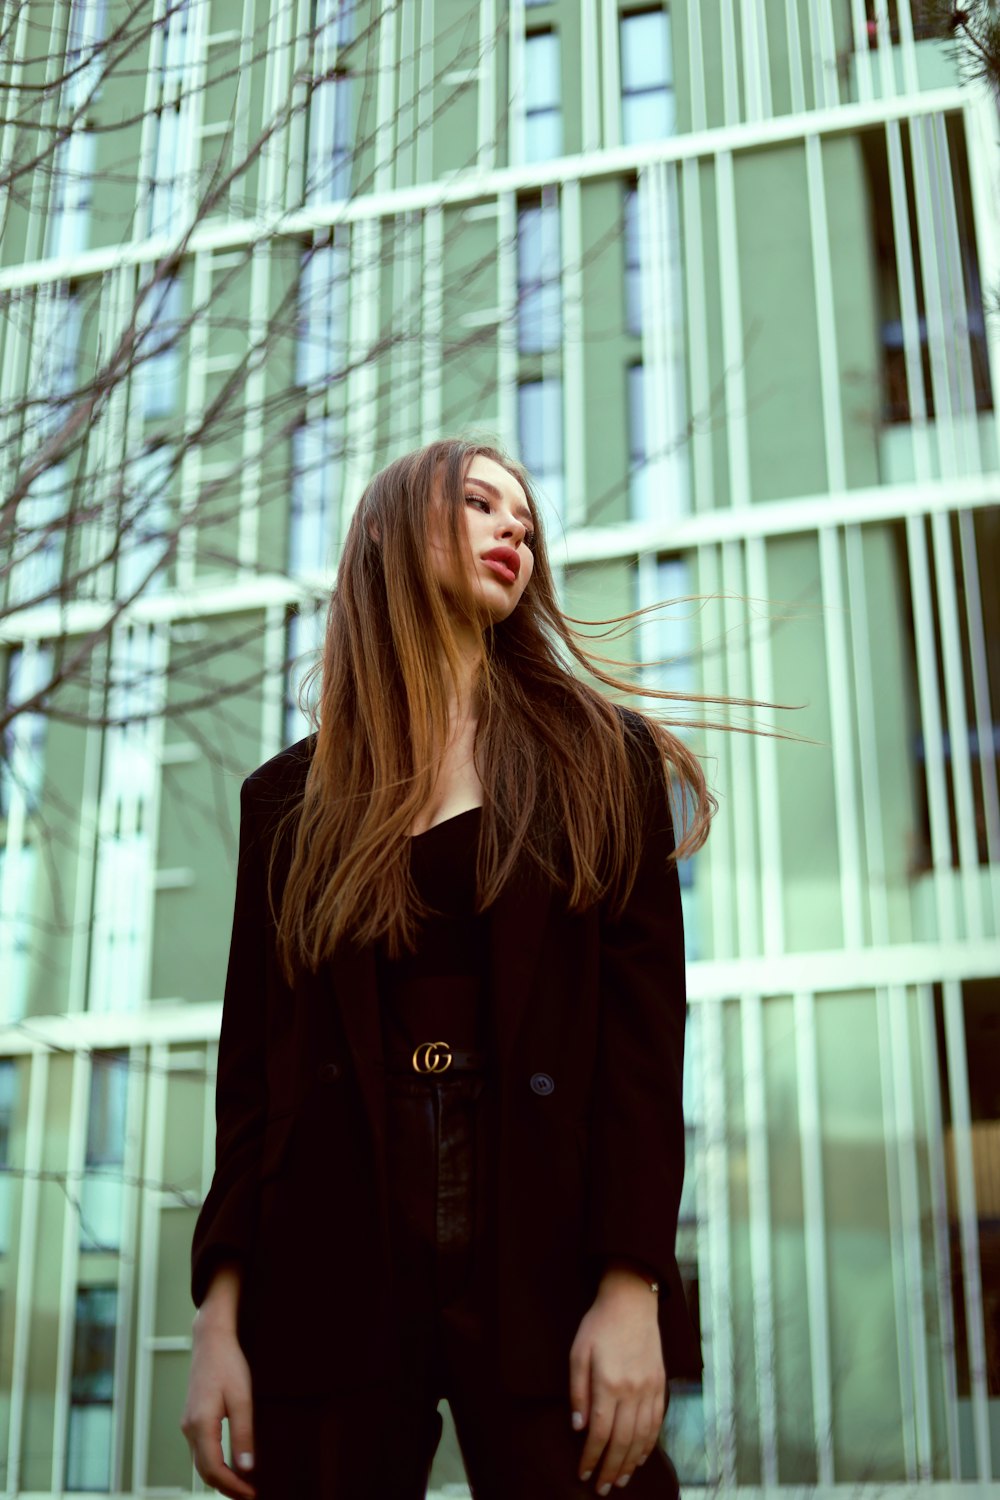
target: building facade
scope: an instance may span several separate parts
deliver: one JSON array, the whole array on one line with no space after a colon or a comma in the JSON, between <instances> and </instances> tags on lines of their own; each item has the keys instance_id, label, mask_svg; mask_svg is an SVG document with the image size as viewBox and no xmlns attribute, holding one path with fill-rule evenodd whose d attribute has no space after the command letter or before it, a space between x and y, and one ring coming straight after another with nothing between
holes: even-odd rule
<instances>
[{"instance_id":1,"label":"building facade","mask_svg":"<svg viewBox=\"0 0 1000 1500\"><path fill-rule=\"evenodd\" d=\"M537 476L567 612L594 621L663 602L610 651L645 660L655 686L787 705L732 718L779 734L723 733L711 702L680 715L720 802L708 845L681 868L688 963L687 1175L677 1249L706 1349L703 1382L673 1384L664 1435L687 1487L861 1489L889 1484L1000 1483L1000 508L999 351L988 295L1000 286L997 110L909 0L534 0L71 0L26 0L6 19L0 132L3 482L0 675L6 724L0 775L0 1466L9 1494L188 1493L196 1484L179 1426L190 1343L187 1249L212 1167L214 1069L234 882L239 783L253 767L307 731L298 692L314 656L345 525L367 479L395 454L450 431L499 437ZM431 1476L438 1495L468 1493L450 1425Z\"/></svg>"}]
</instances>

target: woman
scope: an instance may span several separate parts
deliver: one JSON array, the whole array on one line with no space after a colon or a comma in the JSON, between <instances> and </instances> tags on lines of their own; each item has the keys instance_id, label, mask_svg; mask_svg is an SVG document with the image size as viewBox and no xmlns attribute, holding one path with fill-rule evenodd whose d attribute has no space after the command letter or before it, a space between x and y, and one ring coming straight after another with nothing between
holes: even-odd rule
<instances>
[{"instance_id":1,"label":"woman","mask_svg":"<svg viewBox=\"0 0 1000 1500\"><path fill-rule=\"evenodd\" d=\"M182 1425L204 1481L232 1497L422 1497L442 1426L436 1403L448 1397L474 1496L523 1500L601 1494L630 1482L632 1495L670 1499L677 1477L659 1442L669 1375L698 1374L702 1363L673 1252L685 1154L682 1103L685 973L677 856L701 847L715 806L695 756L671 732L611 703L570 669L574 662L621 692L637 689L602 670L559 611L528 474L496 447L445 439L393 462L369 483L350 525L328 615L317 731L256 769L243 784L236 903L218 1062L216 1173L194 1233L192 1291L196 1307L190 1389ZM694 793L692 828L676 849L669 803L674 779ZM229 1420L232 1467L222 1459L222 1417Z\"/></svg>"}]
</instances>

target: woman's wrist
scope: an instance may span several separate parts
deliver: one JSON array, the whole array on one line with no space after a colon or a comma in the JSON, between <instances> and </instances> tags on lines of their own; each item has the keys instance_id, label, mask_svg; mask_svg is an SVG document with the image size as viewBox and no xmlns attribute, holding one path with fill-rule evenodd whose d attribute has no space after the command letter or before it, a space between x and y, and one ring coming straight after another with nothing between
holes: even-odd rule
<instances>
[{"instance_id":1,"label":"woman's wrist","mask_svg":"<svg viewBox=\"0 0 1000 1500\"><path fill-rule=\"evenodd\" d=\"M658 1296L659 1284L651 1271L640 1263L625 1257L613 1257L606 1262L600 1284L602 1289L632 1286L645 1292L648 1297L652 1293L654 1298Z\"/></svg>"},{"instance_id":2,"label":"woman's wrist","mask_svg":"<svg viewBox=\"0 0 1000 1500\"><path fill-rule=\"evenodd\" d=\"M206 1331L236 1334L241 1278L240 1266L234 1263L227 1263L219 1266L210 1282L208 1290L195 1315L194 1326L196 1332Z\"/></svg>"}]
</instances>

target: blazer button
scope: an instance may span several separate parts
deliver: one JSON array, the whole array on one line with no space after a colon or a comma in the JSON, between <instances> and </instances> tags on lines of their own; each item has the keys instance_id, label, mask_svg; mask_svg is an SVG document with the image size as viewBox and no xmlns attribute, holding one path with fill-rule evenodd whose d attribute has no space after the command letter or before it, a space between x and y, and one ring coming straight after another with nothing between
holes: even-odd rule
<instances>
[{"instance_id":1,"label":"blazer button","mask_svg":"<svg viewBox=\"0 0 1000 1500\"><path fill-rule=\"evenodd\" d=\"M341 1076L341 1067L339 1063L332 1061L323 1064L318 1070L320 1079L323 1083L332 1083L338 1081Z\"/></svg>"},{"instance_id":2,"label":"blazer button","mask_svg":"<svg viewBox=\"0 0 1000 1500\"><path fill-rule=\"evenodd\" d=\"M533 1091L540 1095L548 1095L554 1090L554 1082L551 1076L543 1072L537 1072L531 1076L530 1085Z\"/></svg>"}]
</instances>

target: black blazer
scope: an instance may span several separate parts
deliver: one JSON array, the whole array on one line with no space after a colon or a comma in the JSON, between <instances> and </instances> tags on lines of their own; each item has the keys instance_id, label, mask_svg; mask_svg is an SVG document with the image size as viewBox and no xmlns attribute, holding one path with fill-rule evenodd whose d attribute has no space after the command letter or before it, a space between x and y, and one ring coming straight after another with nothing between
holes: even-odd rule
<instances>
[{"instance_id":1,"label":"black blazer","mask_svg":"<svg viewBox=\"0 0 1000 1500\"><path fill-rule=\"evenodd\" d=\"M568 914L557 891L525 864L490 907L491 1019L498 1088L489 1095L499 1230L489 1270L496 1289L492 1343L503 1384L513 1394L552 1396L568 1391L570 1346L609 1256L629 1256L652 1268L660 1281L659 1320L667 1376L700 1374L702 1355L686 1306L674 1249L684 1165L682 1076L686 997L679 874L665 863L674 842L669 810L647 773L646 839L638 876L624 915L613 923L601 902L582 914ZM235 909L218 1057L216 1169L192 1242L192 1296L199 1306L219 1263L230 1258L243 1267L238 1330L257 1392L288 1395L341 1392L384 1377L397 1357L385 1292L389 1284L382 1045L373 948L343 943L331 961L288 987L279 970L264 883L276 816L302 794L313 741L311 735L273 757L243 781ZM639 717L623 709L633 752L646 772L652 768L650 735ZM274 881L277 904L290 857L285 839Z\"/></svg>"}]
</instances>

